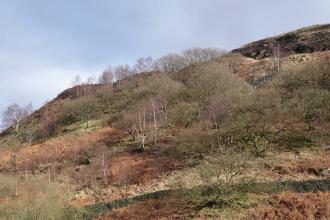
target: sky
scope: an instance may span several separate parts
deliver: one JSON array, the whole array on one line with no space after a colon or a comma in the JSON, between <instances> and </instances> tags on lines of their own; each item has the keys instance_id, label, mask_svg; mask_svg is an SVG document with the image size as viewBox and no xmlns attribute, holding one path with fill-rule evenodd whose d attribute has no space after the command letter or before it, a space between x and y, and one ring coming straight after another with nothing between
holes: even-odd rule
<instances>
[{"instance_id":1,"label":"sky","mask_svg":"<svg viewBox=\"0 0 330 220\"><path fill-rule=\"evenodd\" d=\"M57 94L69 87L74 76L78 74L85 78L89 76L98 76L106 66L125 63L132 64L138 57L149 56L158 57L170 52L179 52L185 48L196 47L216 47L229 50L236 48L246 43L306 26L317 24L330 23L330 0L278 0L274 1L266 0L0 0L0 113L10 104L15 102L21 105L25 105L32 101L36 109L49 100L55 98Z\"/></svg>"}]
</instances>

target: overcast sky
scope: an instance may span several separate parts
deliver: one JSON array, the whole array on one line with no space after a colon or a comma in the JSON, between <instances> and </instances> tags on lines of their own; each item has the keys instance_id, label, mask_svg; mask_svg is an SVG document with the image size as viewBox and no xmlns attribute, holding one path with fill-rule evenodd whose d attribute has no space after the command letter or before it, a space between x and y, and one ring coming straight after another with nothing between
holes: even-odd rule
<instances>
[{"instance_id":1,"label":"overcast sky","mask_svg":"<svg viewBox=\"0 0 330 220\"><path fill-rule=\"evenodd\" d=\"M330 0L324 0L193 0L0 0L0 113L10 103L15 102L24 105L31 101L38 107L47 100L53 98L60 92L68 87L73 76L77 74L84 76L97 75L110 64L133 63L136 58L149 55L157 57L168 52L180 51L185 48L197 46L204 47L217 47L231 50L251 41L310 25L317 24L330 23Z\"/></svg>"}]
</instances>

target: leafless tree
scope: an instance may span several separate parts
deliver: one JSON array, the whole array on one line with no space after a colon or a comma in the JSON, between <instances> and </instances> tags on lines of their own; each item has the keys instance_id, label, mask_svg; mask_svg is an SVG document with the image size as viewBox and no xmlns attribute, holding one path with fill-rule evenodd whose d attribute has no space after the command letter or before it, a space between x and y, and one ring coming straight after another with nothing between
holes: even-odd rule
<instances>
[{"instance_id":1,"label":"leafless tree","mask_svg":"<svg viewBox=\"0 0 330 220\"><path fill-rule=\"evenodd\" d=\"M206 62L219 57L225 53L224 51L219 49L213 48L200 48L197 47L193 48L184 50L182 54L185 59L187 65L190 65L196 63L202 62Z\"/></svg>"},{"instance_id":2,"label":"leafless tree","mask_svg":"<svg viewBox=\"0 0 330 220\"><path fill-rule=\"evenodd\" d=\"M155 94L155 100L154 105L156 106L156 110L159 109L166 126L168 125L168 110L170 103L173 98L173 97L177 96L179 92L183 89L183 85L179 82L175 80L171 79L172 78L165 74L159 74L154 76L152 80L154 84L153 90Z\"/></svg>"},{"instance_id":3,"label":"leafless tree","mask_svg":"<svg viewBox=\"0 0 330 220\"><path fill-rule=\"evenodd\" d=\"M139 139L142 145L142 149L144 150L145 149L146 131L146 110L144 107L142 114L139 110L138 115L138 121L136 121L133 125L135 131L138 139Z\"/></svg>"},{"instance_id":4,"label":"leafless tree","mask_svg":"<svg viewBox=\"0 0 330 220\"><path fill-rule=\"evenodd\" d=\"M176 72L182 69L186 66L186 63L184 57L181 55L173 53L171 53L157 59L155 65L158 70L164 72Z\"/></svg>"},{"instance_id":5,"label":"leafless tree","mask_svg":"<svg viewBox=\"0 0 330 220\"><path fill-rule=\"evenodd\" d=\"M76 75L72 81L72 83L71 83L73 87L76 87L76 98L80 97L79 96L79 87L81 84L81 79L80 75Z\"/></svg>"},{"instance_id":6,"label":"leafless tree","mask_svg":"<svg viewBox=\"0 0 330 220\"><path fill-rule=\"evenodd\" d=\"M95 77L91 76L92 77L88 77L86 82L88 85L92 85L95 84L96 80L95 81Z\"/></svg>"},{"instance_id":7,"label":"leafless tree","mask_svg":"<svg viewBox=\"0 0 330 220\"><path fill-rule=\"evenodd\" d=\"M271 46L272 53L276 67L278 71L280 70L281 52L281 48L280 44L275 43L271 43L270 48Z\"/></svg>"},{"instance_id":8,"label":"leafless tree","mask_svg":"<svg viewBox=\"0 0 330 220\"><path fill-rule=\"evenodd\" d=\"M107 155L105 151L102 152L101 167L102 171L102 175L104 179L104 184L107 185L108 185L108 166Z\"/></svg>"},{"instance_id":9,"label":"leafless tree","mask_svg":"<svg viewBox=\"0 0 330 220\"><path fill-rule=\"evenodd\" d=\"M154 142L156 145L157 141L157 123L156 112L154 103L153 100L151 104L152 104L153 122L154 122Z\"/></svg>"},{"instance_id":10,"label":"leafless tree","mask_svg":"<svg viewBox=\"0 0 330 220\"><path fill-rule=\"evenodd\" d=\"M89 86L85 86L84 89L84 95L85 95L87 100L85 102L87 103L81 108L83 108L82 111L83 115L85 115L86 123L85 131L86 130L89 128L89 123L93 116L94 116L95 108L95 99L93 87Z\"/></svg>"},{"instance_id":11,"label":"leafless tree","mask_svg":"<svg viewBox=\"0 0 330 220\"><path fill-rule=\"evenodd\" d=\"M131 70L129 65L125 64L123 65L119 65L114 67L113 72L114 70L115 77L117 81L124 79L130 76L131 74Z\"/></svg>"},{"instance_id":12,"label":"leafless tree","mask_svg":"<svg viewBox=\"0 0 330 220\"><path fill-rule=\"evenodd\" d=\"M135 65L134 66L134 71L135 69L137 73L150 72L154 70L154 62L152 58L152 57L148 56L150 57L142 57L137 60Z\"/></svg>"},{"instance_id":13,"label":"leafless tree","mask_svg":"<svg viewBox=\"0 0 330 220\"><path fill-rule=\"evenodd\" d=\"M31 103L25 107L21 107L17 104L15 103L10 105L9 105L6 110L6 111L3 112L3 120L2 122L3 126L7 128L11 126L14 128L17 134L19 133L19 130L21 123L22 120L32 113L33 109L32 105Z\"/></svg>"},{"instance_id":14,"label":"leafless tree","mask_svg":"<svg viewBox=\"0 0 330 220\"><path fill-rule=\"evenodd\" d=\"M99 83L102 84L112 84L114 80L114 72L112 67L110 66L105 70L103 71L99 79Z\"/></svg>"},{"instance_id":15,"label":"leafless tree","mask_svg":"<svg viewBox=\"0 0 330 220\"><path fill-rule=\"evenodd\" d=\"M114 76L114 72L112 67L110 66L104 71L99 79L99 83L105 85L105 88L107 92L105 93L107 97L106 96L106 101L109 108L109 114L110 112L111 100L111 96L113 92L113 88Z\"/></svg>"}]
</instances>

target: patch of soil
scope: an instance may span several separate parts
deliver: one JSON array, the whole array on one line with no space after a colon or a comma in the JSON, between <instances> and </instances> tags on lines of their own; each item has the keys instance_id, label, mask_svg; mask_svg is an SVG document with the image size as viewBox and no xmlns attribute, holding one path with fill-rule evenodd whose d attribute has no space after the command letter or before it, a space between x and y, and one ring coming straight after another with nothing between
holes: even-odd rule
<instances>
[{"instance_id":1,"label":"patch of soil","mask_svg":"<svg viewBox=\"0 0 330 220\"><path fill-rule=\"evenodd\" d=\"M143 202L137 204L133 204L123 208L116 209L105 215L97 219L98 220L119 219L124 220L135 219L133 220L148 219L152 220L155 219L182 219L183 215L187 213L187 207L183 201L178 199L169 198L165 199L156 200L154 199Z\"/></svg>"},{"instance_id":2,"label":"patch of soil","mask_svg":"<svg viewBox=\"0 0 330 220\"><path fill-rule=\"evenodd\" d=\"M330 193L301 193L303 194L295 193L282 193L275 196L273 204L265 205L259 205L249 214L247 219L264 220L289 220L293 219L297 220L301 220L324 219L322 220L330 219Z\"/></svg>"},{"instance_id":3,"label":"patch of soil","mask_svg":"<svg viewBox=\"0 0 330 220\"><path fill-rule=\"evenodd\" d=\"M155 179L159 178L163 173L175 170L182 167L183 163L173 158L165 157L157 157L153 156L143 153L144 154L130 155L124 155L113 159L111 162L112 183L120 185L133 184L146 184Z\"/></svg>"}]
</instances>

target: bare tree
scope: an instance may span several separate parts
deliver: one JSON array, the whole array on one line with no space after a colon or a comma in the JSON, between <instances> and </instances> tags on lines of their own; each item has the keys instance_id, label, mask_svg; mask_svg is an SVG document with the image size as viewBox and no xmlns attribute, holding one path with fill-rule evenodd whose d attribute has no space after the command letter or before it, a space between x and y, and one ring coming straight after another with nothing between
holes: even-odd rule
<instances>
[{"instance_id":1,"label":"bare tree","mask_svg":"<svg viewBox=\"0 0 330 220\"><path fill-rule=\"evenodd\" d=\"M154 62L152 58L152 57L148 56L150 57L142 57L137 60L135 65L134 66L134 71L135 69L137 73L150 72L154 70Z\"/></svg>"},{"instance_id":2,"label":"bare tree","mask_svg":"<svg viewBox=\"0 0 330 220\"><path fill-rule=\"evenodd\" d=\"M271 43L270 45L272 52L275 64L278 71L280 71L280 66L281 62L280 64L281 58L281 48L280 44L275 43Z\"/></svg>"},{"instance_id":3,"label":"bare tree","mask_svg":"<svg viewBox=\"0 0 330 220\"><path fill-rule=\"evenodd\" d=\"M80 97L79 96L79 87L81 84L81 79L80 75L76 75L72 81L72 83L71 83L73 87L76 87L76 98Z\"/></svg>"},{"instance_id":4,"label":"bare tree","mask_svg":"<svg viewBox=\"0 0 330 220\"><path fill-rule=\"evenodd\" d=\"M109 109L109 113L110 113L111 101L111 96L113 92L113 88L114 76L114 72L112 67L110 65L106 70L105 69L99 79L99 83L105 85L106 93L105 91L106 97L106 101Z\"/></svg>"},{"instance_id":5,"label":"bare tree","mask_svg":"<svg viewBox=\"0 0 330 220\"><path fill-rule=\"evenodd\" d=\"M92 77L88 77L86 82L88 85L92 85L95 84L96 80L95 81L95 77L91 76Z\"/></svg>"},{"instance_id":6,"label":"bare tree","mask_svg":"<svg viewBox=\"0 0 330 220\"><path fill-rule=\"evenodd\" d=\"M118 81L126 78L130 76L131 74L131 70L129 65L125 64L123 65L119 65L114 67L113 71L115 75L116 80Z\"/></svg>"},{"instance_id":7,"label":"bare tree","mask_svg":"<svg viewBox=\"0 0 330 220\"><path fill-rule=\"evenodd\" d=\"M200 48L197 47L193 48L184 50L182 54L185 59L187 65L190 65L196 63L202 62L206 62L219 57L225 53L225 51L219 49L213 48Z\"/></svg>"},{"instance_id":8,"label":"bare tree","mask_svg":"<svg viewBox=\"0 0 330 220\"><path fill-rule=\"evenodd\" d=\"M25 107L21 107L17 104L15 103L10 105L9 105L6 110L6 111L3 112L3 120L2 122L3 126L7 128L11 126L14 128L17 134L19 133L19 130L21 123L22 120L32 113L33 109L32 105L31 103Z\"/></svg>"},{"instance_id":9,"label":"bare tree","mask_svg":"<svg viewBox=\"0 0 330 220\"><path fill-rule=\"evenodd\" d=\"M165 72L176 72L182 69L187 65L183 56L178 54L172 53L171 53L157 59L157 60L155 64L156 68L160 71Z\"/></svg>"},{"instance_id":10,"label":"bare tree","mask_svg":"<svg viewBox=\"0 0 330 220\"><path fill-rule=\"evenodd\" d=\"M108 183L108 175L109 177L108 171L108 167L107 154L105 150L103 150L102 155L101 163L102 175L104 179L104 183L107 187Z\"/></svg>"},{"instance_id":11,"label":"bare tree","mask_svg":"<svg viewBox=\"0 0 330 220\"><path fill-rule=\"evenodd\" d=\"M153 100L152 102L152 110L153 114L154 128L154 142L156 145L157 141L157 121L155 107Z\"/></svg>"},{"instance_id":12,"label":"bare tree","mask_svg":"<svg viewBox=\"0 0 330 220\"><path fill-rule=\"evenodd\" d=\"M82 110L85 116L86 122L85 132L89 127L89 123L93 116L94 116L95 112L95 105L96 105L93 87L89 86L85 86L87 87L84 87L84 93L86 97L87 100L84 102L86 102L84 106L81 107L83 108Z\"/></svg>"},{"instance_id":13,"label":"bare tree","mask_svg":"<svg viewBox=\"0 0 330 220\"><path fill-rule=\"evenodd\" d=\"M183 89L183 85L179 82L170 78L168 75L164 74L159 74L154 76L152 80L154 84L153 90L155 94L155 104L157 110L157 107L160 111L164 120L166 127L168 124L168 109L171 102L178 93Z\"/></svg>"},{"instance_id":14,"label":"bare tree","mask_svg":"<svg viewBox=\"0 0 330 220\"><path fill-rule=\"evenodd\" d=\"M147 109L143 108L142 116L140 110L138 113L138 121L133 124L134 129L136 133L137 137L140 141L142 145L142 149L144 150L145 149L146 131L146 110Z\"/></svg>"},{"instance_id":15,"label":"bare tree","mask_svg":"<svg viewBox=\"0 0 330 220\"><path fill-rule=\"evenodd\" d=\"M99 79L99 83L102 84L112 84L114 80L114 72L112 67L110 66L105 70L103 71Z\"/></svg>"}]
</instances>

